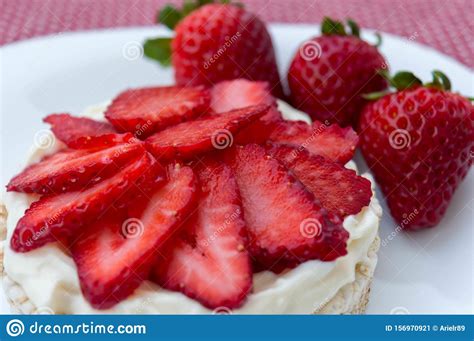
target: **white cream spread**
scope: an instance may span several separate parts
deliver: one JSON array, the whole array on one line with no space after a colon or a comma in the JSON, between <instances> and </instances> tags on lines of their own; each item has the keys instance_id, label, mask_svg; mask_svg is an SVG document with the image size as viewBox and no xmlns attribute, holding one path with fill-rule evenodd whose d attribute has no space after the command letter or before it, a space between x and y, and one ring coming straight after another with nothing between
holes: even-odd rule
<instances>
[{"instance_id":1,"label":"white cream spread","mask_svg":"<svg viewBox=\"0 0 474 341\"><path fill-rule=\"evenodd\" d=\"M82 295L74 261L53 242L28 253L15 253L8 245L15 226L32 201L37 200L36 196L10 192L5 195L5 202L8 212L7 228L8 232L4 247L4 262L5 270L11 279L19 284L36 307L51 310L58 314L89 314L94 313L127 314L189 314L212 313L198 302L180 293L163 289L151 282L145 281L130 297L107 310L94 310ZM347 255L330 262L323 262L318 260L308 261L279 275L266 271L254 275L253 290L242 307L232 313L255 314L307 314L319 309L327 302L345 285L354 281L357 264L363 262L375 262L367 257L368 250L377 235L382 210L374 194L369 205L356 215L347 217L344 221L344 228L350 232ZM286 119L310 121L308 116L283 102L279 102L279 107ZM45 149L34 148L26 164L37 162L45 155L53 153L61 146L59 142ZM101 120L103 111L107 104L86 109L83 115ZM345 166L356 170L355 164L351 161ZM370 175L362 174L367 178L375 185Z\"/></svg>"}]
</instances>

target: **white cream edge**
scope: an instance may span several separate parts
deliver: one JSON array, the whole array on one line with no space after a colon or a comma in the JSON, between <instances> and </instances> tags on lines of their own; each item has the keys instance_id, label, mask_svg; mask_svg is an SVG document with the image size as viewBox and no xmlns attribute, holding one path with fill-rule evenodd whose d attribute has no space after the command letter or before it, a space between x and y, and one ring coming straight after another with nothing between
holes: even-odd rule
<instances>
[{"instance_id":1,"label":"white cream edge","mask_svg":"<svg viewBox=\"0 0 474 341\"><path fill-rule=\"evenodd\" d=\"M114 314L126 313L133 314L190 314L213 313L196 301L180 293L166 290L148 281L144 282L133 295L108 310L94 310L82 295L74 261L53 243L28 253L16 253L11 250L9 243L14 227L32 201L36 200L34 196L10 192L5 195L5 202L8 212L7 228L8 232L5 244L4 267L10 278L21 285L29 299L39 308L48 308L56 313L75 314L107 313ZM348 254L332 262L324 262L316 260L306 262L293 269L278 275L267 271L255 274L253 290L242 307L232 312L239 314L308 314L322 307L345 285L355 280L356 264L363 262L377 262L367 257L368 250L377 235L382 210L374 194L369 205L355 216L348 216L344 221L344 226L350 233L350 239L348 243ZM279 108L286 119L310 121L307 115L293 108L284 102L279 101ZM33 148L27 164L37 162L43 156L54 152L60 147L57 143L46 149ZM102 115L107 103L101 105L87 108L82 115L102 120ZM345 166L356 170L355 162L351 161ZM373 193L374 181L369 174L362 174L371 181Z\"/></svg>"}]
</instances>

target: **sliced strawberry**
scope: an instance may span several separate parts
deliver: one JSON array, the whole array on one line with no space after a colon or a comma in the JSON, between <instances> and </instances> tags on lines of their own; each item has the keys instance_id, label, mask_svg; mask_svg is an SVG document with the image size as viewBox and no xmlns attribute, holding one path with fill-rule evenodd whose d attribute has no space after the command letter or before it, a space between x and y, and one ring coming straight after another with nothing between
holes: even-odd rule
<instances>
[{"instance_id":1,"label":"sliced strawberry","mask_svg":"<svg viewBox=\"0 0 474 341\"><path fill-rule=\"evenodd\" d=\"M310 190L325 209L332 213L343 217L360 212L361 209L369 204L372 194L370 181L356 174L355 171L348 169L339 164L317 155L311 154L305 149L294 147L287 145L275 145L268 149L269 154L281 161L287 168L291 170L298 179Z\"/></svg>"},{"instance_id":2,"label":"sliced strawberry","mask_svg":"<svg viewBox=\"0 0 474 341\"><path fill-rule=\"evenodd\" d=\"M260 104L276 106L276 99L272 96L267 82L257 81L252 81L245 79L236 79L234 80L220 82L213 86L211 90L211 108L214 112L219 113L227 112L232 110Z\"/></svg>"},{"instance_id":3,"label":"sliced strawberry","mask_svg":"<svg viewBox=\"0 0 474 341\"><path fill-rule=\"evenodd\" d=\"M195 177L191 168L172 165L169 172L169 182L155 192L151 194L150 199L145 201L139 215L122 217L121 211L111 210L111 214L87 227L71 248L73 258L77 266L80 281L83 294L93 307L100 309L108 308L127 297L149 276L149 272L163 243L178 229L182 220L194 205L196 186Z\"/></svg>"},{"instance_id":4,"label":"sliced strawberry","mask_svg":"<svg viewBox=\"0 0 474 341\"><path fill-rule=\"evenodd\" d=\"M199 153L205 152L214 149L224 149L231 146L233 141L233 135L241 129L247 126L267 112L270 106L259 105L240 109L234 110L214 116L199 120L183 123L154 134L146 140L148 149L159 159L164 158L182 157L185 158L193 156Z\"/></svg>"},{"instance_id":5,"label":"sliced strawberry","mask_svg":"<svg viewBox=\"0 0 474 341\"><path fill-rule=\"evenodd\" d=\"M143 88L128 90L118 95L110 105L105 113L106 118L114 125L116 129L122 132L132 132L139 138L144 138L152 134L169 126L183 122L202 114L209 108L210 97L209 92L202 87L179 87L170 86L164 87Z\"/></svg>"},{"instance_id":6,"label":"sliced strawberry","mask_svg":"<svg viewBox=\"0 0 474 341\"><path fill-rule=\"evenodd\" d=\"M97 121L87 118L70 116L72 115L63 113L61 114L52 114L44 118L43 121L51 125L51 129L56 137L63 142L70 148L102 148L126 142L133 138L133 134L119 134L110 123Z\"/></svg>"},{"instance_id":7,"label":"sliced strawberry","mask_svg":"<svg viewBox=\"0 0 474 341\"><path fill-rule=\"evenodd\" d=\"M267 140L270 132L269 124L282 120L281 114L278 110L276 100L272 95L267 82L257 81L252 81L244 79L235 79L237 80L223 81L212 87L211 94L211 108L215 113L220 113L253 105L265 104L271 106L268 112L255 122L238 133L236 137L236 142L243 144L251 142L257 142L262 143Z\"/></svg>"},{"instance_id":8,"label":"sliced strawberry","mask_svg":"<svg viewBox=\"0 0 474 341\"><path fill-rule=\"evenodd\" d=\"M327 125L315 120L311 126L302 121L281 121L275 125L269 137L271 141L299 146L308 149L311 153L322 156L334 161L344 164L352 158L358 143L359 138L355 131L350 127L342 128L335 124Z\"/></svg>"},{"instance_id":9,"label":"sliced strawberry","mask_svg":"<svg viewBox=\"0 0 474 341\"><path fill-rule=\"evenodd\" d=\"M263 147L254 144L250 144L242 147L237 147L231 158L232 163L240 190L249 237L249 249L259 267L276 271L282 270L276 262L282 262L288 267L293 267L306 260L315 259L330 261L346 254L346 242L349 233L343 228L341 219L337 215L328 214L325 209L320 207L313 195L295 178L288 171L279 161L268 155Z\"/></svg>"},{"instance_id":10,"label":"sliced strawberry","mask_svg":"<svg viewBox=\"0 0 474 341\"><path fill-rule=\"evenodd\" d=\"M12 179L7 186L7 191L14 191L30 193L47 194L56 194L68 191L74 191L83 189L89 187L118 172L120 168L132 159L144 154L145 150L142 143L133 142L119 145L107 149L95 150L76 150L68 149L54 154L45 158L39 162L28 167Z\"/></svg>"},{"instance_id":11,"label":"sliced strawberry","mask_svg":"<svg viewBox=\"0 0 474 341\"><path fill-rule=\"evenodd\" d=\"M98 183L94 186L80 191L63 193L56 196L46 196L33 203L18 222L11 239L11 248L18 252L25 252L39 247L49 242L71 236L80 228L90 223L96 219L119 199L121 195L137 182L139 178L153 167L156 162L152 156L147 153L141 158L135 161L115 175Z\"/></svg>"},{"instance_id":12,"label":"sliced strawberry","mask_svg":"<svg viewBox=\"0 0 474 341\"><path fill-rule=\"evenodd\" d=\"M252 283L252 272L249 255L246 250L246 233L237 185L233 173L229 167L221 163L208 163L207 167L199 171L199 177L202 188L199 204L194 216L184 227L185 236L179 239L169 247L169 251L161 253L152 273L152 278L163 287L172 290L180 291L211 309L219 307L235 308L240 306L251 289Z\"/></svg>"}]
</instances>

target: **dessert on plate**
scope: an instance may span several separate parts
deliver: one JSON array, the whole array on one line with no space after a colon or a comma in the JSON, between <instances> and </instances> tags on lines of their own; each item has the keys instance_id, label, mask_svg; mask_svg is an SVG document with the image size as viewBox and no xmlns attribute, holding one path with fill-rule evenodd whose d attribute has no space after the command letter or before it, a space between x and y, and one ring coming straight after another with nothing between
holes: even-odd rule
<instances>
[{"instance_id":1,"label":"dessert on plate","mask_svg":"<svg viewBox=\"0 0 474 341\"><path fill-rule=\"evenodd\" d=\"M159 87L127 90L108 103L87 109L82 115L56 114L47 116L44 121L50 124L54 143L33 149L25 168L9 182L0 215L2 232L6 232L3 248L3 278L7 295L15 310L22 313L48 312L59 314L92 313L185 313L246 313L250 314L323 313L364 313L377 258L379 221L382 212L374 193L373 180L369 174L358 175L352 158L359 136L350 128L311 120L307 115L274 98L267 83L239 79L218 83L212 87Z\"/></svg>"}]
</instances>

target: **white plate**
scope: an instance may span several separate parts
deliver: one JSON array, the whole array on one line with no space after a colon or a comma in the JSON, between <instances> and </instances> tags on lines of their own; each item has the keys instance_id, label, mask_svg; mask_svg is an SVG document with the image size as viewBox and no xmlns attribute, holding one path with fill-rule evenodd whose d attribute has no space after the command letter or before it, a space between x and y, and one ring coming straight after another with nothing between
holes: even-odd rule
<instances>
[{"instance_id":1,"label":"white plate","mask_svg":"<svg viewBox=\"0 0 474 341\"><path fill-rule=\"evenodd\" d=\"M79 113L86 106L107 100L126 88L148 85L173 84L172 70L158 67L156 63L142 58L136 58L137 48L146 37L154 37L166 31L156 27L70 33L34 39L12 44L1 48L0 92L1 96L1 152L2 164L0 178L2 186L19 170L37 132L47 127L40 121L45 115L54 112L66 112ZM473 309L473 199L474 177L472 171L458 190L442 223L434 229L413 233L398 233L390 240L386 239L396 228L386 209L379 236L389 242L381 248L368 313L471 313ZM435 68L442 69L450 76L455 89L466 95L473 95L472 72L460 63L430 48L396 36L384 34L384 41L381 49L393 70L408 69L414 71L425 80L430 79L430 71ZM319 32L315 25L289 25L275 24L270 26L274 40L281 73L285 73L293 54L300 43ZM363 160L358 156L356 160L364 169ZM373 34L368 34L366 38L374 40ZM8 311L4 302L2 312Z\"/></svg>"}]
</instances>

